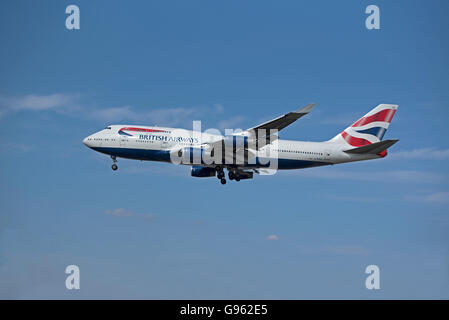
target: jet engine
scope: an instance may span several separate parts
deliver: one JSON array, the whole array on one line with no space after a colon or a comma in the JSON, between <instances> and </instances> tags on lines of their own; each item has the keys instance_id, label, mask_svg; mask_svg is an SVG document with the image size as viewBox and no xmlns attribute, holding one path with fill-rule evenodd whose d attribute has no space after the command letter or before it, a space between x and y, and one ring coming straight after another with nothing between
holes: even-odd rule
<instances>
[{"instance_id":1,"label":"jet engine","mask_svg":"<svg viewBox=\"0 0 449 320\"><path fill-rule=\"evenodd\" d=\"M211 177L215 176L216 172L217 171L213 168L197 166L192 166L191 169L191 176L196 177Z\"/></svg>"}]
</instances>

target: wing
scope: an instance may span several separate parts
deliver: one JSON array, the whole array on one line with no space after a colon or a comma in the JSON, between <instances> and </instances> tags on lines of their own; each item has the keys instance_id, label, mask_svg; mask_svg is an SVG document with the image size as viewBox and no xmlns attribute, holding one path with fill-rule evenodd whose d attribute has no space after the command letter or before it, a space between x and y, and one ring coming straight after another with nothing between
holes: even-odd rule
<instances>
[{"instance_id":1,"label":"wing","mask_svg":"<svg viewBox=\"0 0 449 320\"><path fill-rule=\"evenodd\" d=\"M253 139L257 142L257 149L262 146L269 144L277 139L277 133L270 132L270 130L275 130L279 131L283 129L305 115L311 112L316 105L315 103L311 103L296 111L288 113L274 119L258 125L247 130L243 134Z\"/></svg>"},{"instance_id":2,"label":"wing","mask_svg":"<svg viewBox=\"0 0 449 320\"><path fill-rule=\"evenodd\" d=\"M287 113L287 114L281 116L274 119L258 125L247 130L248 131L262 129L268 130L275 129L279 131L286 127L305 115L312 111L312 110L316 105L314 102L296 111Z\"/></svg>"},{"instance_id":3,"label":"wing","mask_svg":"<svg viewBox=\"0 0 449 320\"><path fill-rule=\"evenodd\" d=\"M288 113L269 121L263 123L239 133L236 134L230 137L225 137L217 141L206 143L201 147L212 149L216 149L221 148L221 150L225 150L224 145L231 145L235 146L231 155L226 155L224 156L236 157L236 151L240 149L234 141L240 137L244 139L243 141L252 140L252 145L256 150L260 150L262 147L275 141L278 137L276 133L270 132L270 130L275 130L279 131L286 127L310 112L314 108L316 104L312 103L296 111ZM251 158L256 157L255 153L250 151L248 145L247 147L244 142L242 145L244 150L240 150L247 153L246 157Z\"/></svg>"}]
</instances>

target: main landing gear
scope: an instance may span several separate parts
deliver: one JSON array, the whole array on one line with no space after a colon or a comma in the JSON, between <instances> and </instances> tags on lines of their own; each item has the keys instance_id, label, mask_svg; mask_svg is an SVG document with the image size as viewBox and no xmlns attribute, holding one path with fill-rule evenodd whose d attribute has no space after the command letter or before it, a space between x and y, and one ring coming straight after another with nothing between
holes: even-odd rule
<instances>
[{"instance_id":1,"label":"main landing gear","mask_svg":"<svg viewBox=\"0 0 449 320\"><path fill-rule=\"evenodd\" d=\"M229 180L234 180L238 182L239 181L243 179L251 179L254 177L253 176L252 172L240 171L236 169L232 168L228 168L228 176ZM225 174L223 170L223 167L217 165L215 168L217 175L217 177L223 185L226 184Z\"/></svg>"},{"instance_id":2,"label":"main landing gear","mask_svg":"<svg viewBox=\"0 0 449 320\"><path fill-rule=\"evenodd\" d=\"M239 174L234 171L229 171L228 176L230 180L240 181L240 178Z\"/></svg>"},{"instance_id":3,"label":"main landing gear","mask_svg":"<svg viewBox=\"0 0 449 320\"><path fill-rule=\"evenodd\" d=\"M118 168L117 163L116 165L117 159L116 161L116 156L111 156L113 162L112 167L111 165L112 170L116 171Z\"/></svg>"},{"instance_id":4,"label":"main landing gear","mask_svg":"<svg viewBox=\"0 0 449 320\"><path fill-rule=\"evenodd\" d=\"M219 166L216 166L215 169L217 173L217 177L223 185L226 184L225 173L224 175L223 168Z\"/></svg>"}]
</instances>

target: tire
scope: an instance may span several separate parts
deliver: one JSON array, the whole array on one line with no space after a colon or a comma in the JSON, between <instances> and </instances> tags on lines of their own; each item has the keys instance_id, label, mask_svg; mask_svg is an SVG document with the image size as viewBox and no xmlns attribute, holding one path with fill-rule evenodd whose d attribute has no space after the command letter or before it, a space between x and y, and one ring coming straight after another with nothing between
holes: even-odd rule
<instances>
[{"instance_id":1,"label":"tire","mask_svg":"<svg viewBox=\"0 0 449 320\"><path fill-rule=\"evenodd\" d=\"M235 179L237 182L241 180L239 179L241 178L237 177Z\"/></svg>"},{"instance_id":2,"label":"tire","mask_svg":"<svg viewBox=\"0 0 449 320\"><path fill-rule=\"evenodd\" d=\"M113 169L114 171L118 169L118 166L115 164L114 164L110 167L112 167L112 171Z\"/></svg>"},{"instance_id":3,"label":"tire","mask_svg":"<svg viewBox=\"0 0 449 320\"><path fill-rule=\"evenodd\" d=\"M229 179L231 180L235 179L235 177L234 173L230 172L229 173Z\"/></svg>"},{"instance_id":4,"label":"tire","mask_svg":"<svg viewBox=\"0 0 449 320\"><path fill-rule=\"evenodd\" d=\"M226 184L226 179L223 178L220 180L221 184L224 184L222 185Z\"/></svg>"},{"instance_id":5,"label":"tire","mask_svg":"<svg viewBox=\"0 0 449 320\"><path fill-rule=\"evenodd\" d=\"M223 179L224 175L222 172L219 172L217 175L218 179Z\"/></svg>"}]
</instances>

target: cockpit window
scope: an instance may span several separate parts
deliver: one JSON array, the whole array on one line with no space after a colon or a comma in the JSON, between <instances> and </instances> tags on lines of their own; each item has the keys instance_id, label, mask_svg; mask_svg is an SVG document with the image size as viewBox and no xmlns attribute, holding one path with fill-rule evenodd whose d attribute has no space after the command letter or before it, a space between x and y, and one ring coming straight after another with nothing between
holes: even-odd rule
<instances>
[{"instance_id":1,"label":"cockpit window","mask_svg":"<svg viewBox=\"0 0 449 320\"><path fill-rule=\"evenodd\" d=\"M104 129L109 129L110 131L111 127L109 126Z\"/></svg>"}]
</instances>

